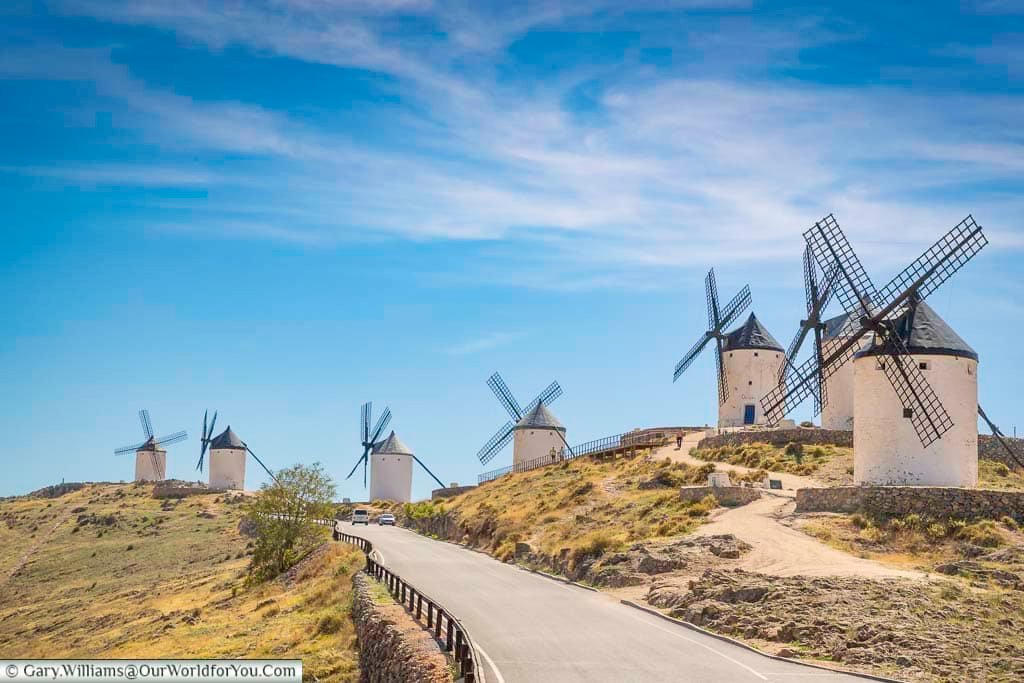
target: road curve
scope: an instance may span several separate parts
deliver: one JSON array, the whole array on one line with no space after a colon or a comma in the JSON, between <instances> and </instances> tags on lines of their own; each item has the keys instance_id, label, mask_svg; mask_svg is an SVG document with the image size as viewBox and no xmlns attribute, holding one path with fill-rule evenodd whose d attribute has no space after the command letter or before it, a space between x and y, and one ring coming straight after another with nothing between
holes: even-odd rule
<instances>
[{"instance_id":1,"label":"road curve","mask_svg":"<svg viewBox=\"0 0 1024 683\"><path fill-rule=\"evenodd\" d=\"M866 680L857 676L835 673L769 658L621 604L609 596L561 583L499 562L487 556L394 527L355 527L339 522L339 531L370 539L382 563L447 608L462 621L482 656L487 683L614 682L730 682L785 681L809 683Z\"/></svg>"}]
</instances>

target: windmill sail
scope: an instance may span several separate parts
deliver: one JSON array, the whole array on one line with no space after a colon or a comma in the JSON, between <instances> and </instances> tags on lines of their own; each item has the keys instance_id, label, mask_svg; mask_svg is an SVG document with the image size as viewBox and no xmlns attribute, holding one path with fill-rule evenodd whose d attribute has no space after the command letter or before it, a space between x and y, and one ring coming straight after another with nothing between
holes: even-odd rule
<instances>
[{"instance_id":1,"label":"windmill sail","mask_svg":"<svg viewBox=\"0 0 1024 683\"><path fill-rule=\"evenodd\" d=\"M847 315L842 335L822 343L821 357L812 357L796 368L786 386L780 385L762 399L762 408L770 423L776 423L787 412L808 396L857 352L861 338L873 335L873 344L886 355L881 367L905 409L922 444L926 447L937 440L953 426L952 419L912 357L898 329L899 318L906 316L911 320L919 303L976 255L988 242L970 215L960 222L880 291L876 289L834 216L830 214L804 233L808 248L823 273L834 273L834 291Z\"/></svg>"},{"instance_id":2,"label":"windmill sail","mask_svg":"<svg viewBox=\"0 0 1024 683\"><path fill-rule=\"evenodd\" d=\"M677 380L696 359L711 340L715 340L716 365L719 405L724 404L728 397L728 383L723 356L723 345L724 331L752 302L749 286L745 286L722 308L719 303L717 284L714 270L710 269L705 278L705 286L708 328L674 367L673 382Z\"/></svg>"}]
</instances>

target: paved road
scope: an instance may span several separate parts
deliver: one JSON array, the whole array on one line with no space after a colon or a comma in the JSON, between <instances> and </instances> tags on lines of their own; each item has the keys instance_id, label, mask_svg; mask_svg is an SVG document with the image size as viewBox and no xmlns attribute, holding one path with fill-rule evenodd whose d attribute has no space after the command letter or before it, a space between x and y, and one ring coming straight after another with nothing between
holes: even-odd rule
<instances>
[{"instance_id":1,"label":"paved road","mask_svg":"<svg viewBox=\"0 0 1024 683\"><path fill-rule=\"evenodd\" d=\"M768 658L618 603L611 597L538 576L449 543L432 540L398 527L355 527L343 522L339 530L370 539L384 564L436 600L462 620L481 653L488 683L638 682L642 681L733 682L781 681L809 683L865 680L859 677L837 674Z\"/></svg>"}]
</instances>

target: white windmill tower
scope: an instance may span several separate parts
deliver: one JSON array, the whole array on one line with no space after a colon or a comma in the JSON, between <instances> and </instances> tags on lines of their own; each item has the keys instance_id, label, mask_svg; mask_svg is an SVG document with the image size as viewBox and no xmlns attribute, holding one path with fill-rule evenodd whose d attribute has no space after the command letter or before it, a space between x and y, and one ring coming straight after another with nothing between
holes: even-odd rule
<instances>
[{"instance_id":1,"label":"white windmill tower","mask_svg":"<svg viewBox=\"0 0 1024 683\"><path fill-rule=\"evenodd\" d=\"M181 431L158 439L154 437L152 426L148 410L144 409L139 411L139 417L146 440L140 443L115 450L115 455L125 454L134 451L136 456L134 481L161 481L166 479L166 451L162 446L182 441L187 438L187 431Z\"/></svg>"},{"instance_id":2,"label":"white windmill tower","mask_svg":"<svg viewBox=\"0 0 1024 683\"><path fill-rule=\"evenodd\" d=\"M564 450L573 453L566 439L566 429L547 407L563 393L557 381L553 382L523 410L499 374L495 372L486 382L513 420L503 425L478 452L478 458L483 465L489 462L509 441L514 439L513 452L513 467L544 457L550 457L552 451L559 455Z\"/></svg>"},{"instance_id":3,"label":"white windmill tower","mask_svg":"<svg viewBox=\"0 0 1024 683\"><path fill-rule=\"evenodd\" d=\"M922 301L988 244L982 230L969 215L880 291L876 289L832 214L803 234L818 265L826 272L835 272L835 292L848 317L839 333L822 342L821 353L812 356L795 370L787 386L779 386L761 402L769 420L776 421L853 359L854 395L854 478L857 483L953 486L975 486L977 482L977 415L982 412L977 402L977 354ZM860 340L871 337L869 346L859 353Z\"/></svg>"},{"instance_id":4,"label":"white windmill tower","mask_svg":"<svg viewBox=\"0 0 1024 683\"><path fill-rule=\"evenodd\" d=\"M413 463L419 464L443 489L444 485L402 441L393 430L386 439L378 440L390 421L391 413L387 407L371 430L372 402L367 402L361 406L361 443L364 451L345 479L349 480L362 463L364 470L364 488L366 484L367 464L370 471L369 500L389 500L397 502L410 502L412 498L412 485Z\"/></svg>"},{"instance_id":5,"label":"white windmill tower","mask_svg":"<svg viewBox=\"0 0 1024 683\"><path fill-rule=\"evenodd\" d=\"M885 337L876 335L867 346L856 354L852 363L854 375L854 448L854 483L911 484L972 487L977 485L978 354L924 301L912 301L900 316L892 320L891 332ZM939 439L926 448L916 437L911 419L914 407L904 407L903 401L892 389L885 366L893 363L886 337L897 337L911 357L906 360L917 368L934 390L934 396L941 402L932 408L941 425L949 425Z\"/></svg>"},{"instance_id":6,"label":"white windmill tower","mask_svg":"<svg viewBox=\"0 0 1024 683\"><path fill-rule=\"evenodd\" d=\"M822 321L822 313L827 307L833 295L835 271L825 274L824 280L819 283L817 267L810 249L805 247L803 254L803 265L806 305L806 317L800 321L800 327L786 351L784 364L780 373L779 384L784 390L797 366L797 358L804 341L813 334L813 352L818 359L817 366L820 371L823 348L835 342L848 332L847 326L850 316L846 313ZM847 364L838 369L826 379L820 373L811 389L814 400L814 414L821 413L822 425L825 429L841 430L851 430L853 422L853 365Z\"/></svg>"},{"instance_id":7,"label":"white windmill tower","mask_svg":"<svg viewBox=\"0 0 1024 683\"><path fill-rule=\"evenodd\" d=\"M724 331L752 302L749 286L745 286L724 308L719 303L715 275L712 268L705 277L708 329L680 361L675 366L673 381L677 380L699 355L711 340L715 340L719 407L719 427L731 427L764 423L764 418L758 409L758 403L763 395L777 385L783 360L783 349L752 312L743 325L728 333Z\"/></svg>"},{"instance_id":8,"label":"white windmill tower","mask_svg":"<svg viewBox=\"0 0 1024 683\"><path fill-rule=\"evenodd\" d=\"M726 400L719 405L719 427L734 427L746 425L764 424L766 420L759 408L760 399L776 386L783 364L784 350L752 312L743 325L726 334L722 345L725 379L730 388Z\"/></svg>"},{"instance_id":9,"label":"white windmill tower","mask_svg":"<svg viewBox=\"0 0 1024 683\"><path fill-rule=\"evenodd\" d=\"M273 480L277 481L276 476L252 451L229 426L217 436L212 436L217 416L216 410L208 428L207 423L208 410L204 415L203 430L201 441L201 452L196 469L202 471L207 448L209 448L209 488L221 490L245 490L245 472L247 455L251 455Z\"/></svg>"},{"instance_id":10,"label":"white windmill tower","mask_svg":"<svg viewBox=\"0 0 1024 683\"><path fill-rule=\"evenodd\" d=\"M821 426L826 429L835 430L852 430L854 422L854 369L852 363L845 363L824 381L825 386L822 395L828 397L821 405ZM848 325L849 315L844 313L824 321L824 328L819 346L840 344L848 340L844 335L852 332Z\"/></svg>"}]
</instances>

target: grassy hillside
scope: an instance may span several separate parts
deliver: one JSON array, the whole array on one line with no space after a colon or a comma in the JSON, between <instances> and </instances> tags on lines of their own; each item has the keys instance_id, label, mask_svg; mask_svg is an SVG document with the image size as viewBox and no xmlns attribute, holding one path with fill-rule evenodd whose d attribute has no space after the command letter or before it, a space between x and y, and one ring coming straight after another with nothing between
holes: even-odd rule
<instances>
[{"instance_id":1,"label":"grassy hillside","mask_svg":"<svg viewBox=\"0 0 1024 683\"><path fill-rule=\"evenodd\" d=\"M354 637L347 609L351 575L363 564L360 552L348 546L327 545L279 580L247 588L248 540L239 533L239 498L213 494L163 501L150 497L151 487L128 484L92 484L54 499L25 497L0 501L0 657L293 657L303 659L305 668L322 680L353 680L358 676Z\"/></svg>"},{"instance_id":2,"label":"grassy hillside","mask_svg":"<svg viewBox=\"0 0 1024 683\"><path fill-rule=\"evenodd\" d=\"M715 466L695 467L666 461L653 462L642 456L630 459L603 461L584 458L526 472L510 474L439 504L423 503L405 508L406 516L423 520L445 516L457 520L458 529L449 535L487 550L500 559L508 559L514 552L516 542L527 542L536 550L552 556L568 552L571 558L594 557L636 541L681 535L695 528L715 505L713 500L695 504L680 501L678 487L685 484L704 484Z\"/></svg>"}]
</instances>

